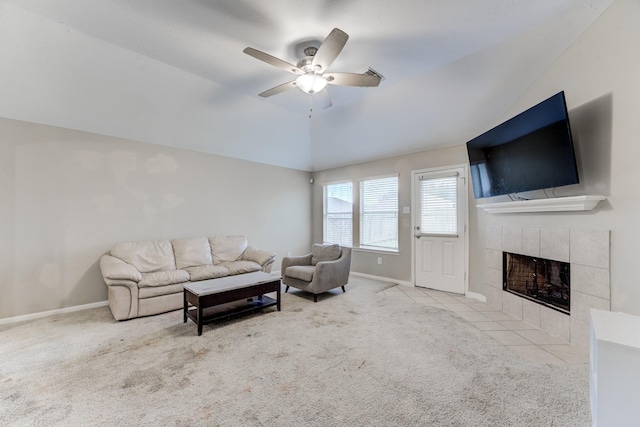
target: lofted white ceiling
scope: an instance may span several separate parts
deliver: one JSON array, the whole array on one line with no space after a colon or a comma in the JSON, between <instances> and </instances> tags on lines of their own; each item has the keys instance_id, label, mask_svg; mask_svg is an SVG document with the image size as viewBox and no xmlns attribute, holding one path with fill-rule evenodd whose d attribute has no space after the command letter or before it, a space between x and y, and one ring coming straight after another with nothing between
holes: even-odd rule
<instances>
[{"instance_id":1,"label":"lofted white ceiling","mask_svg":"<svg viewBox=\"0 0 640 427\"><path fill-rule=\"evenodd\" d=\"M495 125L509 107L614 0L396 0L326 0L310 1L288 0L0 0L0 116L166 145L309 171L462 143ZM300 42L323 39L336 26L351 36L329 71L362 72L371 67L386 77L377 88L327 87L334 106L308 114L314 99L296 89L268 98L257 97L260 92L291 80L291 75L242 53L248 45L295 64L300 56Z\"/></svg>"}]
</instances>

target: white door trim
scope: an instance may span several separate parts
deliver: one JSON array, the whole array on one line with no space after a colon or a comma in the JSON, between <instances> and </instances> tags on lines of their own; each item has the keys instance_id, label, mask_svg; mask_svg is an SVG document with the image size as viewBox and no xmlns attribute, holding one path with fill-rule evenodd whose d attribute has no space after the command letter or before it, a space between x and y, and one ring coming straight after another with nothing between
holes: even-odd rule
<instances>
[{"instance_id":1,"label":"white door trim","mask_svg":"<svg viewBox=\"0 0 640 427\"><path fill-rule=\"evenodd\" d=\"M469 185L469 168L468 164L456 164L452 165L415 170L411 170L411 228L410 232L411 240L411 282L412 286L416 287L415 267L416 245L416 239L414 235L417 222L416 215L418 202L415 198L415 190L416 175L461 168L465 171L466 178L464 182L464 193L468 200L469 195L468 191ZM467 202L467 208L464 213L464 243L465 247L464 254L464 292L466 296L469 292L469 208L470 204Z\"/></svg>"}]
</instances>

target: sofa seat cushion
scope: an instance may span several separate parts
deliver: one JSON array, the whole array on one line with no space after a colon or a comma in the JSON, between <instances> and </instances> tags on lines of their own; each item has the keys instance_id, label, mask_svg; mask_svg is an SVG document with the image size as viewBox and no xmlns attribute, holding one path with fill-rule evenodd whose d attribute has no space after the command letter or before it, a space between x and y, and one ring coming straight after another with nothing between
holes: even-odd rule
<instances>
[{"instance_id":1,"label":"sofa seat cushion","mask_svg":"<svg viewBox=\"0 0 640 427\"><path fill-rule=\"evenodd\" d=\"M177 293L182 293L184 288L182 283L178 284L174 284L165 286L161 286L140 288L138 293L139 299L153 298L159 296L172 294Z\"/></svg>"},{"instance_id":2,"label":"sofa seat cushion","mask_svg":"<svg viewBox=\"0 0 640 427\"><path fill-rule=\"evenodd\" d=\"M118 243L114 245L110 252L112 256L116 257L134 266L140 273L149 273L173 270L176 269L174 254L172 245L169 240L163 240L159 241L149 241L127 242Z\"/></svg>"},{"instance_id":3,"label":"sofa seat cushion","mask_svg":"<svg viewBox=\"0 0 640 427\"><path fill-rule=\"evenodd\" d=\"M212 265L213 261L209 241L205 236L201 238L183 239L176 239L172 240L173 247L177 269L183 269L187 267L206 265Z\"/></svg>"},{"instance_id":4,"label":"sofa seat cushion","mask_svg":"<svg viewBox=\"0 0 640 427\"><path fill-rule=\"evenodd\" d=\"M312 281L315 270L315 266L291 266L286 268L285 273L286 276L308 282Z\"/></svg>"},{"instance_id":5,"label":"sofa seat cushion","mask_svg":"<svg viewBox=\"0 0 640 427\"><path fill-rule=\"evenodd\" d=\"M226 262L240 260L244 252L248 246L248 240L243 236L216 236L214 237L209 237L209 241L214 264L220 264Z\"/></svg>"},{"instance_id":6,"label":"sofa seat cushion","mask_svg":"<svg viewBox=\"0 0 640 427\"><path fill-rule=\"evenodd\" d=\"M188 282L190 278L188 272L183 270L170 270L172 271L167 271L151 273L143 273L141 281L138 284L138 288L163 286L181 283Z\"/></svg>"},{"instance_id":7,"label":"sofa seat cushion","mask_svg":"<svg viewBox=\"0 0 640 427\"><path fill-rule=\"evenodd\" d=\"M319 262L329 261L333 261L339 259L341 255L341 249L339 245L335 244L330 244L326 245L320 244L314 244L312 247L312 253L311 264L315 266Z\"/></svg>"},{"instance_id":8,"label":"sofa seat cushion","mask_svg":"<svg viewBox=\"0 0 640 427\"><path fill-rule=\"evenodd\" d=\"M261 270L261 266L255 262L251 261L230 261L222 264L221 265L227 268L229 272L229 275L234 275L253 272Z\"/></svg>"},{"instance_id":9,"label":"sofa seat cushion","mask_svg":"<svg viewBox=\"0 0 640 427\"><path fill-rule=\"evenodd\" d=\"M191 281L196 281L212 279L217 278L224 277L229 275L229 271L226 267L219 265L200 265L198 266L188 267L183 269L189 273Z\"/></svg>"}]
</instances>

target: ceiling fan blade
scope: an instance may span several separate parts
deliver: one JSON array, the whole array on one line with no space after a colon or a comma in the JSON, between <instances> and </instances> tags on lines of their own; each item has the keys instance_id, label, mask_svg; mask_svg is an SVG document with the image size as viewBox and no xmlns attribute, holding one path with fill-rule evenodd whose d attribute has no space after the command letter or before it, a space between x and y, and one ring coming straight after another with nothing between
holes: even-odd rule
<instances>
[{"instance_id":1,"label":"ceiling fan blade","mask_svg":"<svg viewBox=\"0 0 640 427\"><path fill-rule=\"evenodd\" d=\"M296 84L295 80L280 85L272 88L263 92L259 94L259 96L264 97L269 97L280 93L292 88L296 87Z\"/></svg>"},{"instance_id":2,"label":"ceiling fan blade","mask_svg":"<svg viewBox=\"0 0 640 427\"><path fill-rule=\"evenodd\" d=\"M327 70L329 66L333 63L344 47L349 37L348 34L337 28L334 28L321 44L313 58L312 63L312 67L316 72L321 73Z\"/></svg>"},{"instance_id":3,"label":"ceiling fan blade","mask_svg":"<svg viewBox=\"0 0 640 427\"><path fill-rule=\"evenodd\" d=\"M328 92L326 88L321 91L312 95L312 104L314 108L322 109L326 109L332 106L331 99Z\"/></svg>"},{"instance_id":4,"label":"ceiling fan blade","mask_svg":"<svg viewBox=\"0 0 640 427\"><path fill-rule=\"evenodd\" d=\"M377 87L382 79L378 76L373 76L368 74L348 73L325 73L323 76L329 84L349 86L370 87Z\"/></svg>"},{"instance_id":5,"label":"ceiling fan blade","mask_svg":"<svg viewBox=\"0 0 640 427\"><path fill-rule=\"evenodd\" d=\"M303 74L303 71L296 66L285 61L263 52L252 48L248 47L243 50L243 52L251 56L268 64L284 70L294 74Z\"/></svg>"}]
</instances>

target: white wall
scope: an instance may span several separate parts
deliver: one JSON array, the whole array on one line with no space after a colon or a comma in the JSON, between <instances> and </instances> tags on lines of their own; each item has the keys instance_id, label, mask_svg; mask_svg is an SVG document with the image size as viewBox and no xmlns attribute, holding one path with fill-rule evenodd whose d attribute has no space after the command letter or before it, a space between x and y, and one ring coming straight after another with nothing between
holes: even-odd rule
<instances>
[{"instance_id":1,"label":"white wall","mask_svg":"<svg viewBox=\"0 0 640 427\"><path fill-rule=\"evenodd\" d=\"M559 189L558 194L603 194L609 198L592 212L531 215L490 215L478 212L477 224L472 225L476 246L472 247L471 268L472 287L481 288L485 280L480 257L486 242L484 231L491 225L506 225L611 230L611 310L640 314L640 279L638 254L640 246L640 166L640 77L640 3L636 0L617 0L540 78L505 115L505 119L564 89L579 156L579 170L583 185Z\"/></svg>"},{"instance_id":2,"label":"white wall","mask_svg":"<svg viewBox=\"0 0 640 427\"><path fill-rule=\"evenodd\" d=\"M300 253L309 249L311 222L309 173L289 169L127 140L0 118L0 318L10 317L106 300L106 288L99 273L98 259L116 242L130 240L163 239L232 234L246 234L251 245L277 252L276 271L287 252Z\"/></svg>"}]
</instances>

